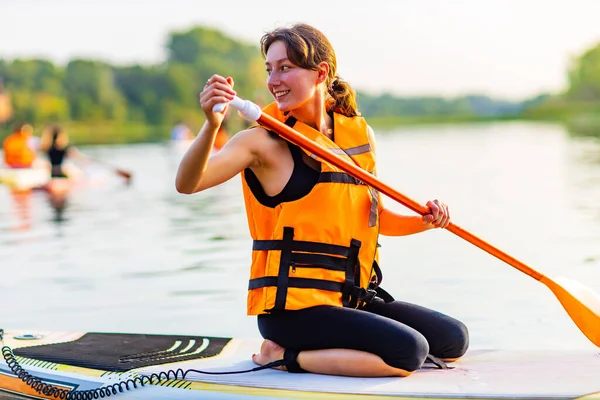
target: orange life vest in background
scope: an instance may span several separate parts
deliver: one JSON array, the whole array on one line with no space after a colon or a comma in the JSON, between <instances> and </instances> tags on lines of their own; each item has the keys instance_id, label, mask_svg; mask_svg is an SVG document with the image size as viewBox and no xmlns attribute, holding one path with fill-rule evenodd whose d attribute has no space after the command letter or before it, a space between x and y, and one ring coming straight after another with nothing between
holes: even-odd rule
<instances>
[{"instance_id":1,"label":"orange life vest in background","mask_svg":"<svg viewBox=\"0 0 600 400\"><path fill-rule=\"evenodd\" d=\"M218 131L215 140L214 145L214 149L216 150L220 150L228 141L228 136L226 130L221 126Z\"/></svg>"},{"instance_id":2,"label":"orange life vest in background","mask_svg":"<svg viewBox=\"0 0 600 400\"><path fill-rule=\"evenodd\" d=\"M16 132L6 137L3 143L4 161L9 167L26 168L31 167L36 157L35 151L30 148L28 142L28 137L18 132Z\"/></svg>"},{"instance_id":3,"label":"orange life vest in background","mask_svg":"<svg viewBox=\"0 0 600 400\"><path fill-rule=\"evenodd\" d=\"M321 174L318 182L309 194L296 201L284 202L273 208L260 204L249 189L244 172L242 179L247 216L253 243L252 261L248 294L247 309L249 315L268 313L273 310L296 310L319 305L357 307L376 273L377 245L379 230L379 221L376 192L341 170L319 159L321 163ZM334 142L313 128L292 118L287 119L274 103L263 109L266 113L289 125L304 135L336 153L354 162L367 171L373 172L375 168L375 156L369 143L367 122L361 117L350 118L334 113Z\"/></svg>"}]
</instances>

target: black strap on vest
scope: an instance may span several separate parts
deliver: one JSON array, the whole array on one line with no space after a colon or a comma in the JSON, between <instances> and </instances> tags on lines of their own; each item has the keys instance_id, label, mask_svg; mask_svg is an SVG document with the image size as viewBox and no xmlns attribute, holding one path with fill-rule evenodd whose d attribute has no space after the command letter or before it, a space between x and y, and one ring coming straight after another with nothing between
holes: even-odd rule
<instances>
[{"instance_id":1,"label":"black strap on vest","mask_svg":"<svg viewBox=\"0 0 600 400\"><path fill-rule=\"evenodd\" d=\"M292 128L293 128L297 121L297 119L295 117L291 116L287 118L284 123L288 126Z\"/></svg>"},{"instance_id":2,"label":"black strap on vest","mask_svg":"<svg viewBox=\"0 0 600 400\"><path fill-rule=\"evenodd\" d=\"M395 300L391 294L390 294L382 288L380 287L375 288L376 296L382 299L385 303L389 303L395 301Z\"/></svg>"},{"instance_id":3,"label":"black strap on vest","mask_svg":"<svg viewBox=\"0 0 600 400\"><path fill-rule=\"evenodd\" d=\"M342 283L337 282L306 278L289 278L288 287L306 289L311 288L334 292L342 292ZM264 277L258 278L251 279L248 286L249 290L265 287L276 287L278 277Z\"/></svg>"},{"instance_id":4,"label":"black strap on vest","mask_svg":"<svg viewBox=\"0 0 600 400\"><path fill-rule=\"evenodd\" d=\"M359 240L352 239L350 247L350 252L348 258L346 259L345 278L342 293L342 302L344 307L356 307L358 303L356 296L355 288L360 290L360 267L358 264L358 254L361 244Z\"/></svg>"},{"instance_id":5,"label":"black strap on vest","mask_svg":"<svg viewBox=\"0 0 600 400\"><path fill-rule=\"evenodd\" d=\"M361 295L366 289L360 288L360 266L358 260L358 256L361 245L360 240L352 239L348 247L337 245L316 242L300 241L294 241L294 229L290 227L284 227L282 240L253 240L253 250L281 251L278 275L251 279L249 283L249 290L265 287L277 287L273 310L285 310L288 288L317 289L334 292L341 292L343 306L356 308L359 303ZM319 279L305 278L296 278L290 275L290 266L293 273L298 268L316 268L344 272L344 283Z\"/></svg>"},{"instance_id":6,"label":"black strap on vest","mask_svg":"<svg viewBox=\"0 0 600 400\"><path fill-rule=\"evenodd\" d=\"M291 252L292 248L294 231L293 228L285 227L284 230L282 242L282 248L280 260L279 271L277 281L277 289L275 303L275 309L284 309L286 301L289 281L289 267L291 264Z\"/></svg>"},{"instance_id":7,"label":"black strap on vest","mask_svg":"<svg viewBox=\"0 0 600 400\"><path fill-rule=\"evenodd\" d=\"M358 298L358 300L360 305L369 304L377 297L381 299L386 303L394 302L394 298L386 291L380 287L383 277L381 270L376 260L373 260L373 271L375 274L372 278L367 289L362 289L354 295Z\"/></svg>"},{"instance_id":8,"label":"black strap on vest","mask_svg":"<svg viewBox=\"0 0 600 400\"><path fill-rule=\"evenodd\" d=\"M348 257L349 253L349 247L331 244L317 242L301 241L293 241L292 251L318 253L334 255L335 256ZM254 240L252 250L283 250L282 241L280 240Z\"/></svg>"},{"instance_id":9,"label":"black strap on vest","mask_svg":"<svg viewBox=\"0 0 600 400\"><path fill-rule=\"evenodd\" d=\"M373 300L375 296L381 298L385 303L389 303L395 301L392 295L386 291L380 286L383 280L383 275L381 269L375 259L373 263L373 268L375 275L372 281L368 287L374 292L374 296L368 299L367 303Z\"/></svg>"}]
</instances>

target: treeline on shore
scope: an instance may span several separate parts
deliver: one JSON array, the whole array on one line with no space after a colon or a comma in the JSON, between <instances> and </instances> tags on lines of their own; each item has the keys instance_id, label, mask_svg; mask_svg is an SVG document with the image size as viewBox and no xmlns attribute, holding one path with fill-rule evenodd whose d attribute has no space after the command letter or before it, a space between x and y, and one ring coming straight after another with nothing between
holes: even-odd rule
<instances>
[{"instance_id":1,"label":"treeline on shore","mask_svg":"<svg viewBox=\"0 0 600 400\"><path fill-rule=\"evenodd\" d=\"M264 104L271 99L265 88L264 62L257 47L232 38L215 29L199 26L188 30L170 33L166 44L167 58L161 64L117 66L99 60L73 59L63 67L42 59L26 59L0 60L0 118L0 137L6 135L15 123L29 122L39 131L48 123L61 123L71 134L77 143L115 143L157 141L168 139L170 128L179 121L184 121L196 130L203 123L203 115L198 106L198 94L206 81L214 72L236 77L235 88L239 95ZM484 95L467 95L455 98L431 97L399 97L386 93L375 95L357 91L359 108L372 125L388 125L429 122L473 121L499 119L528 119L562 121L578 132L593 134L600 129L600 43L572 60L568 73L568 87L561 93L543 94L521 101L509 101L494 99ZM232 131L243 127L244 122L233 113L230 123Z\"/></svg>"}]
</instances>

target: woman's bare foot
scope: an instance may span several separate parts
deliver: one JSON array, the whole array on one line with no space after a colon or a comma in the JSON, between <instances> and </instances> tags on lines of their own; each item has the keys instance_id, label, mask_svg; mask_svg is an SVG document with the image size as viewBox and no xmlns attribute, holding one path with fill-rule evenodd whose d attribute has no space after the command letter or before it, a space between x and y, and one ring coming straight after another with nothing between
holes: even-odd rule
<instances>
[{"instance_id":1,"label":"woman's bare foot","mask_svg":"<svg viewBox=\"0 0 600 400\"><path fill-rule=\"evenodd\" d=\"M252 355L253 362L261 366L269 363L275 361L283 359L285 349L276 343L270 340L264 340L261 346L260 353ZM276 367L276 369L287 370L284 366L279 366L281 367Z\"/></svg>"}]
</instances>

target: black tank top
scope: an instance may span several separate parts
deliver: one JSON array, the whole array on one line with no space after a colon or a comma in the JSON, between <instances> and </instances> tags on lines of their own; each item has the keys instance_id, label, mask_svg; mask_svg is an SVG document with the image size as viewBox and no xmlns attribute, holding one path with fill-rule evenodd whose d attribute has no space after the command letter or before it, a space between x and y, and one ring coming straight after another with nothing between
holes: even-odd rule
<instances>
[{"instance_id":1,"label":"black tank top","mask_svg":"<svg viewBox=\"0 0 600 400\"><path fill-rule=\"evenodd\" d=\"M50 162L51 166L51 177L64 177L66 176L62 168L62 164L64 160L66 154L68 150L68 146L62 149L58 148L53 144L47 152L48 158Z\"/></svg>"},{"instance_id":2,"label":"black tank top","mask_svg":"<svg viewBox=\"0 0 600 400\"><path fill-rule=\"evenodd\" d=\"M245 169L245 179L251 191L259 203L267 207L273 208L284 202L289 202L297 200L308 194L318 182L320 175L320 171L314 169L308 165L303 161L303 151L298 146L286 141L290 150L294 163L294 167L289 180L280 193L274 196L268 196L264 191L258 179L251 169Z\"/></svg>"},{"instance_id":3,"label":"black tank top","mask_svg":"<svg viewBox=\"0 0 600 400\"><path fill-rule=\"evenodd\" d=\"M53 166L57 166L62 165L63 161L68 150L68 147L61 149L58 148L53 145L48 149L47 153L50 163Z\"/></svg>"}]
</instances>

